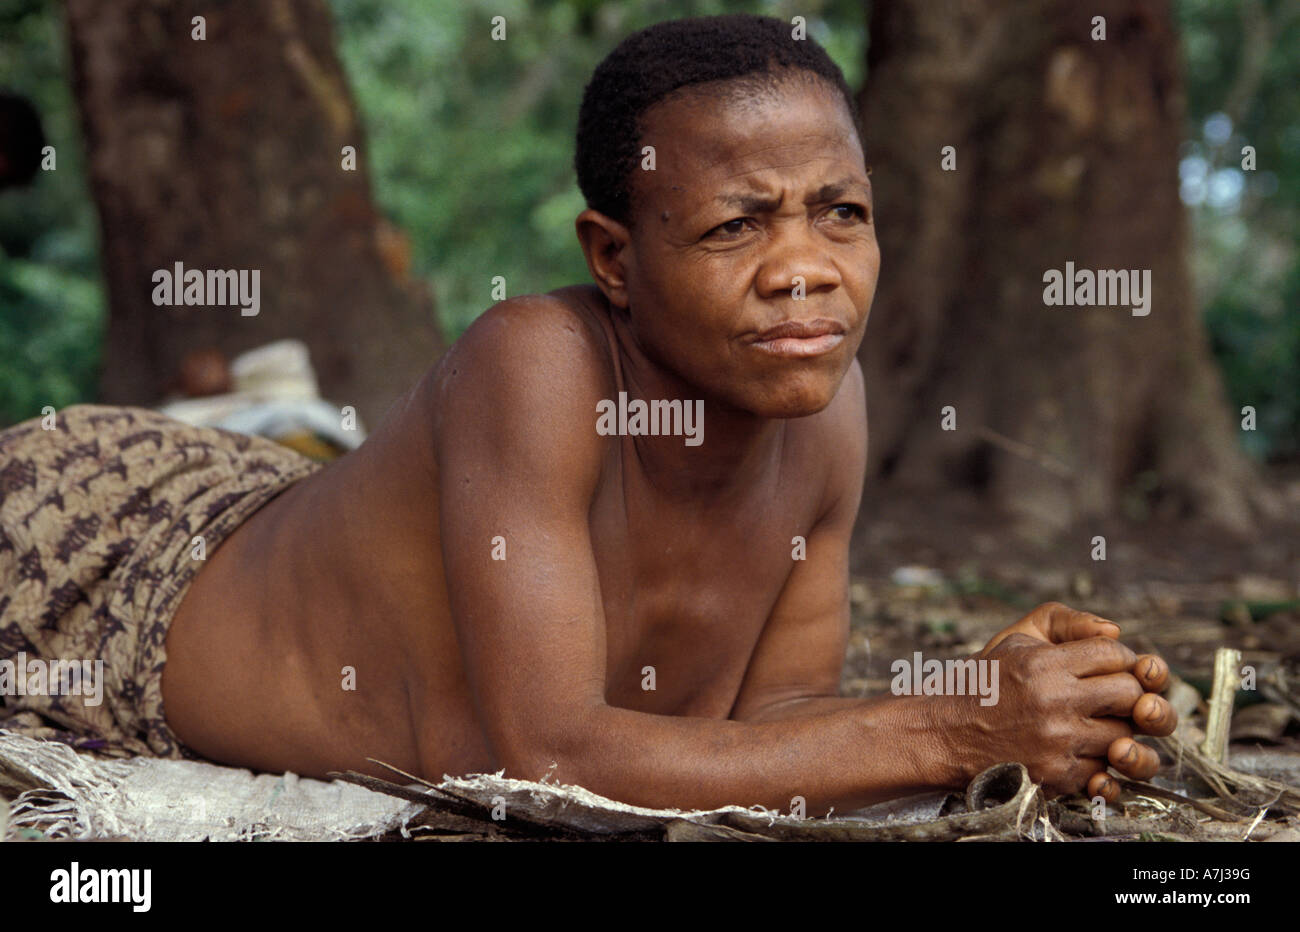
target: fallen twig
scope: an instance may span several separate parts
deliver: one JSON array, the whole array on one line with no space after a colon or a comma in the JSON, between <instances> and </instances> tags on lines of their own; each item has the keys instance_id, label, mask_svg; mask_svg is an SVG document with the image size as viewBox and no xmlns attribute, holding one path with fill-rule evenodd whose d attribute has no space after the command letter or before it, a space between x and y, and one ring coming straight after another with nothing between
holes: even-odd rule
<instances>
[{"instance_id":1,"label":"fallen twig","mask_svg":"<svg viewBox=\"0 0 1300 932\"><path fill-rule=\"evenodd\" d=\"M1262 798L1273 798L1267 805L1280 807L1295 812L1300 812L1300 788L1279 781L1244 773L1208 757L1196 745L1179 736L1184 733L1191 735L1199 734L1199 730L1185 724L1180 726L1173 736L1155 738L1156 743L1180 765L1185 760L1193 771L1204 780L1219 797L1242 807L1255 808L1263 803L1241 801L1233 790L1247 790L1257 794Z\"/></svg>"},{"instance_id":2,"label":"fallen twig","mask_svg":"<svg viewBox=\"0 0 1300 932\"><path fill-rule=\"evenodd\" d=\"M1233 815L1220 808L1198 800L1183 796L1175 792L1140 781L1114 776L1122 787L1145 796L1150 796L1178 803L1185 804L1202 813L1222 821L1237 822L1244 821L1243 817Z\"/></svg>"}]
</instances>

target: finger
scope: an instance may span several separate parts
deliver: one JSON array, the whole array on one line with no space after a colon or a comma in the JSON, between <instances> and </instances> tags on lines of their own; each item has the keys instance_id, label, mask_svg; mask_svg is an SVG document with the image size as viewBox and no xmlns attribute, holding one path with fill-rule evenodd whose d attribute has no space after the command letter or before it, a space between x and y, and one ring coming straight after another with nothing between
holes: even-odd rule
<instances>
[{"instance_id":1,"label":"finger","mask_svg":"<svg viewBox=\"0 0 1300 932\"><path fill-rule=\"evenodd\" d=\"M1130 649L1114 639L1099 636L1060 644L1055 649L1064 652L1066 659L1065 668L1077 677L1098 676L1131 671L1137 655Z\"/></svg>"},{"instance_id":2,"label":"finger","mask_svg":"<svg viewBox=\"0 0 1300 932\"><path fill-rule=\"evenodd\" d=\"M983 647L978 656L982 658L987 656L990 652L1005 640L1008 636L1006 633L1000 632L991 638Z\"/></svg>"},{"instance_id":3,"label":"finger","mask_svg":"<svg viewBox=\"0 0 1300 932\"><path fill-rule=\"evenodd\" d=\"M1143 694L1134 705L1131 714L1136 729L1145 734L1159 736L1168 736L1177 728L1178 718L1170 703L1161 696L1149 692Z\"/></svg>"},{"instance_id":4,"label":"finger","mask_svg":"<svg viewBox=\"0 0 1300 932\"><path fill-rule=\"evenodd\" d=\"M1104 756L1075 757L1066 774L1058 778L1053 787L1065 794L1082 794L1088 791L1090 781L1099 771L1105 771L1108 765Z\"/></svg>"},{"instance_id":5,"label":"finger","mask_svg":"<svg viewBox=\"0 0 1300 932\"><path fill-rule=\"evenodd\" d=\"M1104 768L1090 777L1086 787L1086 795L1090 798L1103 797L1107 803L1115 803L1120 796L1121 788L1118 782L1104 769L1105 761L1097 761Z\"/></svg>"},{"instance_id":6,"label":"finger","mask_svg":"<svg viewBox=\"0 0 1300 932\"><path fill-rule=\"evenodd\" d=\"M1110 748L1121 738L1131 738L1134 733L1131 720L1126 717L1103 717L1087 719L1080 728L1074 749L1074 753L1082 757L1104 760Z\"/></svg>"},{"instance_id":7,"label":"finger","mask_svg":"<svg viewBox=\"0 0 1300 932\"><path fill-rule=\"evenodd\" d=\"M1047 637L1034 625L1023 619L1014 625L994 635L986 644L981 652L981 656L985 656L999 644L1013 636L1017 636L1029 639L1040 644L1049 642Z\"/></svg>"},{"instance_id":8,"label":"finger","mask_svg":"<svg viewBox=\"0 0 1300 932\"><path fill-rule=\"evenodd\" d=\"M1041 638L1018 631L1008 633L1004 632L989 643L981 653L986 657L997 645L1003 645L1007 648L1020 647L1029 647L1040 648L1048 646Z\"/></svg>"},{"instance_id":9,"label":"finger","mask_svg":"<svg viewBox=\"0 0 1300 932\"><path fill-rule=\"evenodd\" d=\"M1059 603L1048 603L1048 607L1040 627L1046 636L1055 644L1101 636L1114 639L1119 637L1120 629L1118 625L1093 614L1073 609Z\"/></svg>"},{"instance_id":10,"label":"finger","mask_svg":"<svg viewBox=\"0 0 1300 932\"><path fill-rule=\"evenodd\" d=\"M1107 755L1110 765L1131 779L1144 781L1150 779L1159 769L1159 756L1155 751L1140 744L1132 738L1125 737L1117 740L1110 746Z\"/></svg>"},{"instance_id":11,"label":"finger","mask_svg":"<svg viewBox=\"0 0 1300 932\"><path fill-rule=\"evenodd\" d=\"M1163 659L1153 654L1138 655L1134 670L1134 674L1147 692L1158 693L1163 691L1168 684L1169 676L1169 667Z\"/></svg>"},{"instance_id":12,"label":"finger","mask_svg":"<svg viewBox=\"0 0 1300 932\"><path fill-rule=\"evenodd\" d=\"M1090 716L1112 716L1130 718L1138 701L1146 694L1142 686L1131 673L1115 673L1106 675L1080 678L1079 686L1085 692L1081 710Z\"/></svg>"}]
</instances>

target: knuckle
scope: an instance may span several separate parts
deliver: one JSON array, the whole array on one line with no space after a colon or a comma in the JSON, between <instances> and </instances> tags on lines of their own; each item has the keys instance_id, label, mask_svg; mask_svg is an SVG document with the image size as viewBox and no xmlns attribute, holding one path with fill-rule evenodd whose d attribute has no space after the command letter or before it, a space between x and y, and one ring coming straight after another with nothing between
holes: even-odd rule
<instances>
[{"instance_id":1,"label":"knuckle","mask_svg":"<svg viewBox=\"0 0 1300 932\"><path fill-rule=\"evenodd\" d=\"M1123 682L1123 688L1122 703L1126 714L1131 713L1139 701L1146 692L1142 684L1130 674L1122 674L1125 678Z\"/></svg>"},{"instance_id":2,"label":"knuckle","mask_svg":"<svg viewBox=\"0 0 1300 932\"><path fill-rule=\"evenodd\" d=\"M1024 668L1031 676L1042 676L1053 663L1053 655L1051 650L1039 648L1025 651Z\"/></svg>"},{"instance_id":3,"label":"knuckle","mask_svg":"<svg viewBox=\"0 0 1300 932\"><path fill-rule=\"evenodd\" d=\"M1104 649L1111 652L1118 658L1122 658L1126 665L1132 668L1137 660L1137 655L1133 650L1117 640L1098 636L1095 640L1104 645Z\"/></svg>"},{"instance_id":4,"label":"knuckle","mask_svg":"<svg viewBox=\"0 0 1300 932\"><path fill-rule=\"evenodd\" d=\"M1046 746L1052 749L1054 754L1064 750L1072 750L1076 735L1074 724L1074 713L1061 707L1060 703L1054 703L1043 717L1040 735Z\"/></svg>"}]
</instances>

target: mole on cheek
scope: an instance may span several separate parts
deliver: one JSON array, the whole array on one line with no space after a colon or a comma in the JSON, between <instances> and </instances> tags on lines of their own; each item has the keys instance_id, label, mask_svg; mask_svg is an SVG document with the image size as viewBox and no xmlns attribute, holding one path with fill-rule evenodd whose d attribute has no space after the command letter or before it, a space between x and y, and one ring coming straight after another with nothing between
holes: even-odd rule
<instances>
[{"instance_id":1,"label":"mole on cheek","mask_svg":"<svg viewBox=\"0 0 1300 932\"><path fill-rule=\"evenodd\" d=\"M670 217L670 212L666 210L661 214L661 220L666 223Z\"/></svg>"}]
</instances>

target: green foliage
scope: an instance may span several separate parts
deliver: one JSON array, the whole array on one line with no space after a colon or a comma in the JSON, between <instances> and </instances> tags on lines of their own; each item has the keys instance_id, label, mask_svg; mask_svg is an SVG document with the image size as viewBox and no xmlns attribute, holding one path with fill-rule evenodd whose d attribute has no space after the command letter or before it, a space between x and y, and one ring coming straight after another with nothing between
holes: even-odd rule
<instances>
[{"instance_id":1,"label":"green foliage","mask_svg":"<svg viewBox=\"0 0 1300 932\"><path fill-rule=\"evenodd\" d=\"M98 281L70 270L58 263L10 259L0 266L0 346L6 347L0 374L0 423L15 422L39 414L44 405L59 408L92 397L99 355L103 305Z\"/></svg>"},{"instance_id":2,"label":"green foliage","mask_svg":"<svg viewBox=\"0 0 1300 932\"><path fill-rule=\"evenodd\" d=\"M56 170L40 172L28 187L0 191L0 426L34 416L46 405L58 407L93 398L100 354L105 305L98 272L94 231L95 216L85 181L75 107L67 79L64 34L55 4L33 0L0 0L0 89L26 97L40 113L47 144L55 147Z\"/></svg>"},{"instance_id":3,"label":"green foliage","mask_svg":"<svg viewBox=\"0 0 1300 932\"><path fill-rule=\"evenodd\" d=\"M1300 93L1300 5L1290 0L1245 0L1236 4L1216 0L1179 0L1175 7L1181 29L1188 97L1188 124L1182 166L1184 198L1191 205L1194 237L1192 261L1208 332L1235 411L1249 404L1257 410L1257 431L1241 433L1246 449L1259 458L1300 455ZM1256 170L1242 171L1242 146L1256 149Z\"/></svg>"}]
</instances>

